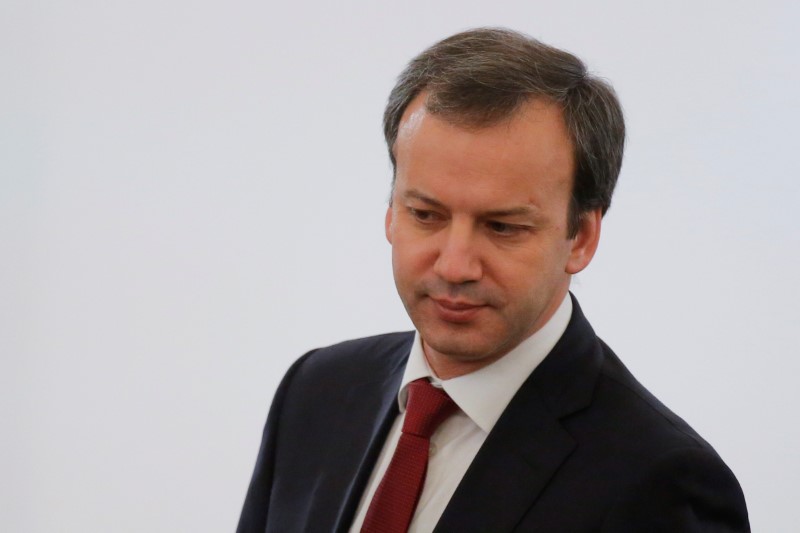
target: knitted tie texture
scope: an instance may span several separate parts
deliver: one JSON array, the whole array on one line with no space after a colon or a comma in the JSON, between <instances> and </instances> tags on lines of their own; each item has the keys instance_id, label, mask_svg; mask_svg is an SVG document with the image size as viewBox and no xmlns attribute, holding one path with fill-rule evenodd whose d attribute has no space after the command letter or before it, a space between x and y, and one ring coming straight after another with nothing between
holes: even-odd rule
<instances>
[{"instance_id":1,"label":"knitted tie texture","mask_svg":"<svg viewBox=\"0 0 800 533\"><path fill-rule=\"evenodd\" d=\"M402 533L407 531L423 488L427 469L431 436L440 424L458 409L452 399L442 390L432 386L426 378L409 383L406 414L398 444L390 463L374 495L367 512L361 531L363 533Z\"/></svg>"}]
</instances>

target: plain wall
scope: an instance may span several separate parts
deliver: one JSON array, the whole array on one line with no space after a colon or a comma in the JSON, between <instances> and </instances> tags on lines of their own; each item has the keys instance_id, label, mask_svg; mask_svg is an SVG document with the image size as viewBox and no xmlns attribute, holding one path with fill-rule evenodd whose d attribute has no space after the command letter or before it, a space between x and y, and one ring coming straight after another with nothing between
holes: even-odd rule
<instances>
[{"instance_id":1,"label":"plain wall","mask_svg":"<svg viewBox=\"0 0 800 533\"><path fill-rule=\"evenodd\" d=\"M383 224L391 172L379 124L385 99L404 63L426 46L461 29L489 25L510 26L575 53L617 87L630 129L622 176L595 260L572 287L594 327L646 385L714 445L742 483L755 531L792 532L800 477L798 363L800 236L798 220L799 8L791 1L594 2L358 1L304 3L5 0L0 6L0 415L0 531L218 532L234 530L274 389L286 368L306 350L352 337L411 328L394 290Z\"/></svg>"}]
</instances>

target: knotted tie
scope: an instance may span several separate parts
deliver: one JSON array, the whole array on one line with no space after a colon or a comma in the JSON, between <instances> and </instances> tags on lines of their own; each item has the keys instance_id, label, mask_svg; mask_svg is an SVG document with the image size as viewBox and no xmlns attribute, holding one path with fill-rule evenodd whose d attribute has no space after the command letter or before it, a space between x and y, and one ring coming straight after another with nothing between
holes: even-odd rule
<instances>
[{"instance_id":1,"label":"knotted tie","mask_svg":"<svg viewBox=\"0 0 800 533\"><path fill-rule=\"evenodd\" d=\"M452 399L442 390L432 386L426 378L409 383L406 414L401 433L395 452L370 504L361 529L361 533L402 533L407 531L422 490L427 470L430 442L430 438L438 426L458 409Z\"/></svg>"}]
</instances>

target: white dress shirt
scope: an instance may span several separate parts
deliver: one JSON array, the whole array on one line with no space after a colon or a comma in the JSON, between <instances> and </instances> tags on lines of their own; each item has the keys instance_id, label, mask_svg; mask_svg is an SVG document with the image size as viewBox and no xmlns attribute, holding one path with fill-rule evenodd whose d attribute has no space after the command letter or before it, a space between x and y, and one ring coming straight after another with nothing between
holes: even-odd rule
<instances>
[{"instance_id":1,"label":"white dress shirt","mask_svg":"<svg viewBox=\"0 0 800 533\"><path fill-rule=\"evenodd\" d=\"M415 337L398 394L399 415L394 422L360 502L350 533L359 532L374 494L390 462L400 436L405 414L408 383L421 378L429 378L435 386L442 387L461 409L445 421L432 436L428 469L424 486L409 528L409 532L428 532L432 531L472 461L491 430L523 383L552 349L565 331L572 314L571 298L567 295L548 323L497 361L472 373L442 381L435 376L425 358L419 333Z\"/></svg>"}]
</instances>

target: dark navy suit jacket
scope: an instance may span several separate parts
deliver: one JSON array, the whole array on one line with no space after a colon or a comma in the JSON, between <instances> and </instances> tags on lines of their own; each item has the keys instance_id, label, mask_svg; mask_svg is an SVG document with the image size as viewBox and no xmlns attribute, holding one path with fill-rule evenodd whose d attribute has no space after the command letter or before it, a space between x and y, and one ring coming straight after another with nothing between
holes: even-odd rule
<instances>
[{"instance_id":1,"label":"dark navy suit jacket","mask_svg":"<svg viewBox=\"0 0 800 533\"><path fill-rule=\"evenodd\" d=\"M516 394L485 441L441 517L436 532L633 532L750 531L744 498L736 478L708 443L646 390L593 331L573 297L573 315L564 335ZM290 368L276 393L238 527L238 533L341 532L349 529L361 496L397 412L396 396L413 338L411 331L360 339L309 352Z\"/></svg>"}]
</instances>

